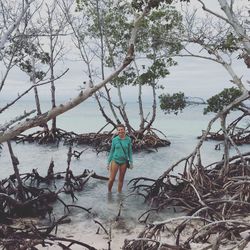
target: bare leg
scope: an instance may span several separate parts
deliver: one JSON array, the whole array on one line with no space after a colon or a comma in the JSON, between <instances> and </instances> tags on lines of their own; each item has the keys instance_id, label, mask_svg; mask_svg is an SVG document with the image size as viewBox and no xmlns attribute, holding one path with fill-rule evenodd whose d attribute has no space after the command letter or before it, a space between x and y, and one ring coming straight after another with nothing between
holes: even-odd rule
<instances>
[{"instance_id":1,"label":"bare leg","mask_svg":"<svg viewBox=\"0 0 250 250\"><path fill-rule=\"evenodd\" d=\"M116 161L112 161L111 164L110 169L110 173L108 185L108 191L111 192L114 181L119 167L115 162Z\"/></svg>"},{"instance_id":2,"label":"bare leg","mask_svg":"<svg viewBox=\"0 0 250 250\"><path fill-rule=\"evenodd\" d=\"M119 172L118 187L118 192L120 193L122 190L124 178L126 171L127 170L126 163L122 164L119 168Z\"/></svg>"}]
</instances>

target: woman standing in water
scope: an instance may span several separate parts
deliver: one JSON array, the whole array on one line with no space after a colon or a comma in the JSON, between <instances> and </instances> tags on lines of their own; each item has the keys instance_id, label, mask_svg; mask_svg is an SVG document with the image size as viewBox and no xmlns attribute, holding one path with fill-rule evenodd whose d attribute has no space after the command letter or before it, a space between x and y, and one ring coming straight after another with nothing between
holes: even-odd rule
<instances>
[{"instance_id":1,"label":"woman standing in water","mask_svg":"<svg viewBox=\"0 0 250 250\"><path fill-rule=\"evenodd\" d=\"M129 161L130 167L128 168L132 169L133 168L132 151L132 146L131 137L127 136L125 131L125 127L122 123L117 125L117 130L118 136L115 136L112 140L111 148L108 159L108 168L110 175L109 174L108 191L110 192L112 191L112 187L117 173L119 170L118 187L119 194L122 190L124 178L127 168L127 160Z\"/></svg>"}]
</instances>

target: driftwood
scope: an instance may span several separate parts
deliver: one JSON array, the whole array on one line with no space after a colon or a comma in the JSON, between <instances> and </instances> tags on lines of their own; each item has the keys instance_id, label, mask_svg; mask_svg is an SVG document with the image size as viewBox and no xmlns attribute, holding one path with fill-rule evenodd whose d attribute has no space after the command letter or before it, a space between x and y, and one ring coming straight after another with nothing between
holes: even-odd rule
<instances>
[{"instance_id":1,"label":"driftwood","mask_svg":"<svg viewBox=\"0 0 250 250\"><path fill-rule=\"evenodd\" d=\"M45 177L40 176L37 170L33 169L32 173L22 174L21 175L23 181L22 188L25 201L21 201L16 194L17 194L16 179L15 175L12 175L8 178L0 181L0 199L1 203L0 207L1 219L15 216L21 217L30 216L44 216L49 213L51 213L52 207L48 205L56 201L60 192L63 192L71 194L74 202L73 193L76 191L81 191L86 183L90 178L90 177L102 180L108 180L108 177L100 176L95 173L94 171L84 170L82 174L76 176L75 177L71 171L67 172L55 173L52 175L48 175ZM46 187L40 188L39 186L41 183L49 185L52 180L55 181L64 178L65 180L63 187L56 192L51 190ZM70 189L67 191L68 186Z\"/></svg>"},{"instance_id":2,"label":"driftwood","mask_svg":"<svg viewBox=\"0 0 250 250\"><path fill-rule=\"evenodd\" d=\"M71 146L69 147L67 163L68 164L66 172L54 173L54 161L50 162L46 177L41 176L35 168L31 173L20 174L18 167L19 162L12 150L10 142L8 142L10 152L15 173L7 178L0 181L0 246L4 249L37 249L34 247L40 245L45 246L57 244L63 249L73 249L75 245L79 245L85 247L85 249L90 249L94 250L95 248L82 242L71 239L61 238L51 234L52 230L56 229L59 224L71 222L64 217L56 222L51 220L51 216L53 211L53 203L59 200L63 205L66 216L72 208L82 209L92 216L91 209L76 205L66 204L60 197L60 193L63 192L70 194L73 202L76 200L75 192L83 190L84 186L90 178L94 178L107 181L107 177L97 175L95 172L85 169L81 175L74 175L70 168L71 159L74 154ZM24 218L28 217L39 218L44 218L49 215L51 225L47 227L38 227L37 223L32 223L24 227L16 224L15 222L17 218ZM61 188L57 189L56 181L59 179L64 179L64 183ZM95 219L94 222L99 224L104 231L107 232L103 225ZM54 184L50 190L52 182ZM93 218L97 216L93 215Z\"/></svg>"},{"instance_id":3,"label":"driftwood","mask_svg":"<svg viewBox=\"0 0 250 250\"><path fill-rule=\"evenodd\" d=\"M52 221L50 226L40 228L33 223L25 227L15 224L16 218L34 217L34 218L48 215L50 216L53 210L52 204L57 200L63 204L65 209L64 210L68 214L72 208L76 208L81 209L92 215L91 208L86 208L77 205L65 204L59 196L61 192L69 193L74 201L75 197L74 192L81 190L86 183L91 177L103 180L107 180L107 177L100 176L93 172L85 169L81 175L74 176L71 170L59 173L53 173L52 168L53 163L49 165L48 174L46 177L41 177L35 169L30 173L26 174L22 174L23 186L22 184L25 196L25 201L18 200L16 196L16 182L15 175L11 175L8 179L2 180L0 183L0 237L0 246L6 249L36 249L35 246L42 245L43 247L55 245L59 246L63 249L74 249L75 245L83 246L86 249L94 250L97 249L83 242L70 239L64 238L51 234L52 230L56 229L59 224L67 223L71 222L64 217L56 222ZM49 188L38 188L39 184L49 184L52 180L56 181L58 177L66 179L63 187L56 192L49 191ZM103 225L95 219L94 222L100 225L101 228L106 232L108 232ZM66 187L70 187L70 191L66 192ZM27 185L27 183L32 183L32 186Z\"/></svg>"},{"instance_id":4,"label":"driftwood","mask_svg":"<svg viewBox=\"0 0 250 250\"><path fill-rule=\"evenodd\" d=\"M123 247L124 250L133 249L191 249L191 243L200 243L205 244L203 249L218 249L225 244L230 244L235 247L240 247L247 244L250 239L250 237L243 237L244 233L250 231L250 222L243 219L249 215L250 203L250 153L245 153L242 157L238 156L229 158L228 171L226 175L220 175L223 167L223 161L207 167L198 164L190 166L188 165L189 157L184 162L184 172L177 175L172 175L167 170L162 176L155 180L146 178L136 178L130 181L131 189L146 198L144 199L151 204L151 208L139 217L139 221L148 224L136 239L130 240L126 240ZM157 212L166 208L183 213L188 215L157 222L150 222L150 217ZM174 245L162 240L163 236L176 240Z\"/></svg>"},{"instance_id":5,"label":"driftwood","mask_svg":"<svg viewBox=\"0 0 250 250\"><path fill-rule=\"evenodd\" d=\"M130 183L132 191L145 197L145 201L149 203L151 207L139 217L140 222L146 223L145 229L134 239L125 241L123 248L125 250L142 248L146 250L151 249L192 249L192 243L200 243L200 249L224 249L224 245L231 246L231 249L243 249L248 243L250 239L248 232L250 231L250 225L248 216L250 207L250 152L242 154L237 146L240 137L245 136L248 128L244 129L244 136L241 132L237 134L237 123L246 115L244 114L226 128L226 118L230 109L238 102L242 99L240 98L235 102L228 105L211 119L192 153L181 159L166 170L158 179L154 180L146 178L134 178ZM221 129L223 136L224 153L221 161L205 166L202 163L200 152L201 147L206 139L211 135L218 139L218 136L210 132L212 124L220 117ZM179 213L186 214L186 216L179 217L156 222L152 222L151 216L159 211L165 209L170 209ZM233 146L237 153L234 157L229 158L229 146ZM176 169L177 166L182 167L183 171L179 174ZM175 175L170 173L175 170Z\"/></svg>"},{"instance_id":6,"label":"driftwood","mask_svg":"<svg viewBox=\"0 0 250 250\"><path fill-rule=\"evenodd\" d=\"M35 225L35 222L22 220L18 220L18 225L6 226L0 226L0 244L3 248L7 250L23 249L37 249L36 246L43 246L43 247L56 245L61 247L63 249L74 249L74 246L77 245L84 247L84 249L97 250L97 249L85 243L71 239L60 237L58 237L52 233L59 225L65 223L66 217L65 215L57 221L52 223L52 225L48 226L39 227Z\"/></svg>"}]
</instances>

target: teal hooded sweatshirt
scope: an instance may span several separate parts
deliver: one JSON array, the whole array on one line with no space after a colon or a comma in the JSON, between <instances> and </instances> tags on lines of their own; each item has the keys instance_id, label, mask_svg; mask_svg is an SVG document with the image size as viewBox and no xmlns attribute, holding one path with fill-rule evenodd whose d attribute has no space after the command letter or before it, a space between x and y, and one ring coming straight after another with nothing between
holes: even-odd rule
<instances>
[{"instance_id":1,"label":"teal hooded sweatshirt","mask_svg":"<svg viewBox=\"0 0 250 250\"><path fill-rule=\"evenodd\" d=\"M128 158L129 161L131 165L133 163L132 154L132 144L131 139L130 137L126 135L124 139L122 139L118 136L114 137L112 140L111 149L108 158L108 166L112 160L113 160L119 164L121 164L125 163ZM123 152L125 151L125 153ZM123 150L124 148L124 151Z\"/></svg>"}]
</instances>

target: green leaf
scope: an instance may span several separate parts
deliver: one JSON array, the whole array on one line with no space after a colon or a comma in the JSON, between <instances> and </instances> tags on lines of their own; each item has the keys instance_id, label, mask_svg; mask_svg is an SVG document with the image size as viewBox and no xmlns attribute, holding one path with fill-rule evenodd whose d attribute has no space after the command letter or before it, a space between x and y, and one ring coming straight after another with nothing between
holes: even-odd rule
<instances>
[{"instance_id":1,"label":"green leaf","mask_svg":"<svg viewBox=\"0 0 250 250\"><path fill-rule=\"evenodd\" d=\"M222 111L224 107L225 107L231 103L242 94L242 91L236 88L232 87L233 88L227 88L222 91L218 94L213 96L207 100L208 105L207 106L204 110L203 113L206 114L210 112L212 112L216 113ZM233 110L237 109L238 106L235 106L231 109Z\"/></svg>"},{"instance_id":2,"label":"green leaf","mask_svg":"<svg viewBox=\"0 0 250 250\"><path fill-rule=\"evenodd\" d=\"M173 95L167 94L162 94L159 96L160 102L160 108L168 114L172 112L177 115L179 113L177 112L182 112L182 111L186 106L187 105L185 97L183 92L178 92L180 93L174 93Z\"/></svg>"}]
</instances>

